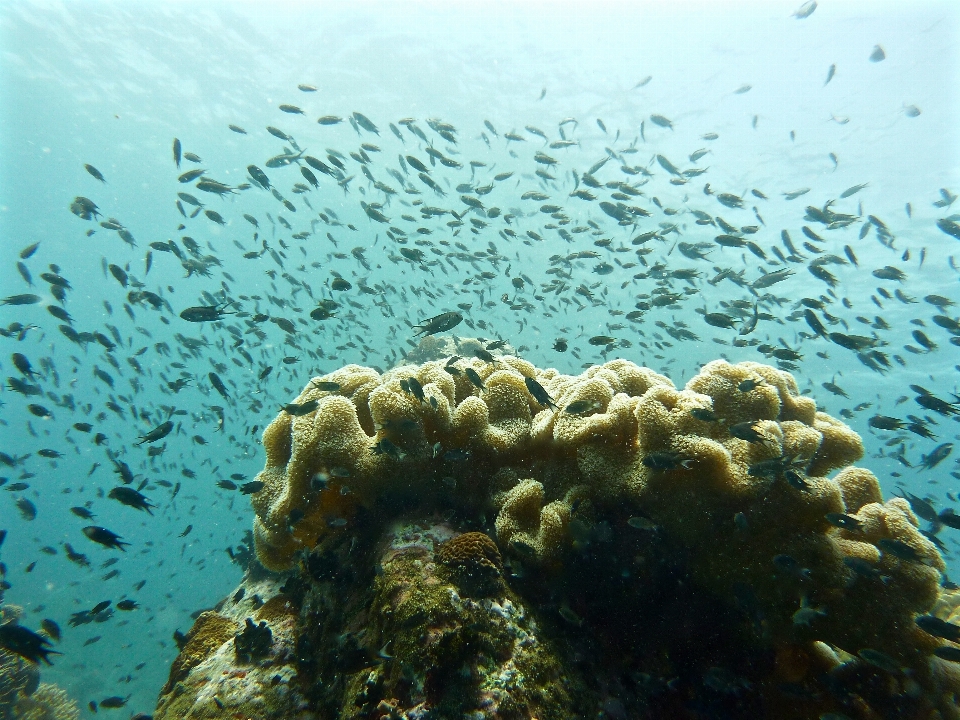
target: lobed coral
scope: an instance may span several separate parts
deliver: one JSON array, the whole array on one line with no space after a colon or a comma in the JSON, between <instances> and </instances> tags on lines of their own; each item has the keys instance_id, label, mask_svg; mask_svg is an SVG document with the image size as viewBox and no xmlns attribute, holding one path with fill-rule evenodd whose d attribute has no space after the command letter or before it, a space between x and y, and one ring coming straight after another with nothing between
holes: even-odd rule
<instances>
[{"instance_id":1,"label":"lobed coral","mask_svg":"<svg viewBox=\"0 0 960 720\"><path fill-rule=\"evenodd\" d=\"M397 367L381 375L367 367L349 366L310 382L295 402L317 401L316 411L295 418L284 412L264 431L264 489L253 497L256 551L263 565L276 571L291 567L296 553L331 535L354 532L371 511L382 518L400 506L452 507L478 518L492 511L498 543L518 561L551 570L587 535L611 526L650 526L673 542L692 581L730 607L747 608L790 678L843 666L839 658L858 656L910 672L895 679L903 693L911 682L925 688L924 701L948 717L957 680L948 664L931 653L940 643L912 621L937 602L943 559L921 532L908 504L897 498L884 503L875 476L851 465L863 455L862 441L848 426L817 410L813 399L801 395L792 375L762 364L713 361L679 390L664 376L621 359L590 368L577 377L539 369L521 359L505 355L490 363L475 359ZM553 402L533 396L529 379L543 387ZM848 517L841 527L827 517Z\"/></svg>"}]
</instances>

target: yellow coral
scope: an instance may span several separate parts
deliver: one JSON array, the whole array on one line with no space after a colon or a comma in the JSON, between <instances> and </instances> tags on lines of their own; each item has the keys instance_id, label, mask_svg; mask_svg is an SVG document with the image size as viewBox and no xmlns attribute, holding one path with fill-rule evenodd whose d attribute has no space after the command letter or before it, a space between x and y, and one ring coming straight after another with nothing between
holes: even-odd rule
<instances>
[{"instance_id":1,"label":"yellow coral","mask_svg":"<svg viewBox=\"0 0 960 720\"><path fill-rule=\"evenodd\" d=\"M861 507L870 503L882 503L882 494L878 480L872 472L866 469L851 466L843 469L835 476L834 480L840 487L844 503L848 513L857 513Z\"/></svg>"},{"instance_id":2,"label":"yellow coral","mask_svg":"<svg viewBox=\"0 0 960 720\"><path fill-rule=\"evenodd\" d=\"M542 484L534 480L523 480L507 493L495 523L498 539L514 548L524 555L547 559L556 555L563 546L570 517L570 504L563 501L556 501L543 505L544 493Z\"/></svg>"},{"instance_id":3,"label":"yellow coral","mask_svg":"<svg viewBox=\"0 0 960 720\"><path fill-rule=\"evenodd\" d=\"M899 498L883 504L876 478L867 471L848 466L864 454L860 438L844 424L818 411L812 398L801 396L792 375L762 364L713 361L679 390L666 377L619 359L571 376L506 355L490 363L462 358L451 367L439 360L396 368L382 375L351 365L319 380L339 382L339 393L307 387L296 402L318 399L317 411L294 419L283 413L263 432L268 462L260 476L266 487L254 496L256 545L261 562L273 569L287 568L298 548L312 546L329 528L330 513L351 514L336 486L324 491L311 480L336 468L355 501L370 506L395 493L441 504L471 503L496 512L496 538L502 549L531 562L558 562L569 545L574 507L588 499L596 511L635 512L649 518L689 552L691 578L723 598L748 585L767 614L770 632L787 647L798 639L792 618L801 600L797 583L786 582L773 557L788 556L815 581L804 590L813 606L827 608L811 625L809 640L820 639L853 654L868 646L923 672L933 641L914 626L913 617L930 609L937 597L942 558L921 533L907 503ZM863 530L835 527L824 517L832 513L851 514ZM555 407L540 403L527 389L526 378L535 379L551 397ZM898 558L891 540L909 547L917 558ZM757 434L735 437L730 427L743 423ZM476 372L483 389L466 376L467 367ZM410 391L420 384L423 400Z\"/></svg>"},{"instance_id":4,"label":"yellow coral","mask_svg":"<svg viewBox=\"0 0 960 720\"><path fill-rule=\"evenodd\" d=\"M224 643L232 639L238 630L238 624L214 611L205 611L199 615L193 626L186 636L186 642L177 658L173 662L167 683L161 691L161 695L170 692L175 684L187 676L192 668L200 664Z\"/></svg>"}]
</instances>

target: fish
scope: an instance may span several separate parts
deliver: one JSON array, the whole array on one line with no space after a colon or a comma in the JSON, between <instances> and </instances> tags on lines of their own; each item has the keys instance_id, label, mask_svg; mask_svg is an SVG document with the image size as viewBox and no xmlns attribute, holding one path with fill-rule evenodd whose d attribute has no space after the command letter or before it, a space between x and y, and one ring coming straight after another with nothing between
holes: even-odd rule
<instances>
[{"instance_id":1,"label":"fish","mask_svg":"<svg viewBox=\"0 0 960 720\"><path fill-rule=\"evenodd\" d=\"M807 0L791 16L797 19L804 19L809 17L816 10L818 5L816 0Z\"/></svg>"},{"instance_id":2,"label":"fish","mask_svg":"<svg viewBox=\"0 0 960 720\"><path fill-rule=\"evenodd\" d=\"M20 306L36 304L43 300L40 296L33 294L16 294L0 299L0 305Z\"/></svg>"},{"instance_id":3,"label":"fish","mask_svg":"<svg viewBox=\"0 0 960 720\"><path fill-rule=\"evenodd\" d=\"M828 70L826 79L824 83L824 88L833 79L836 73L836 64L831 64Z\"/></svg>"},{"instance_id":4,"label":"fish","mask_svg":"<svg viewBox=\"0 0 960 720\"><path fill-rule=\"evenodd\" d=\"M580 415L602 409L602 405L599 401L582 399L571 402L564 407L563 411L568 414Z\"/></svg>"},{"instance_id":5,"label":"fish","mask_svg":"<svg viewBox=\"0 0 960 720\"><path fill-rule=\"evenodd\" d=\"M948 218L942 218L937 220L936 224L939 229L946 234L956 239L960 240L960 225L956 222Z\"/></svg>"},{"instance_id":6,"label":"fish","mask_svg":"<svg viewBox=\"0 0 960 720\"><path fill-rule=\"evenodd\" d=\"M91 540L109 549L115 549L125 551L125 547L130 545L130 543L123 542L121 537L115 533L103 527L90 525L82 528L82 532Z\"/></svg>"},{"instance_id":7,"label":"fish","mask_svg":"<svg viewBox=\"0 0 960 720\"><path fill-rule=\"evenodd\" d=\"M845 190L840 194L840 198L843 199L850 197L855 194L859 192L869 186L869 183L860 183L862 184L855 185Z\"/></svg>"},{"instance_id":8,"label":"fish","mask_svg":"<svg viewBox=\"0 0 960 720\"><path fill-rule=\"evenodd\" d=\"M861 531L863 528L861 521L854 517L843 513L827 513L824 518L832 525L851 531Z\"/></svg>"},{"instance_id":9,"label":"fish","mask_svg":"<svg viewBox=\"0 0 960 720\"><path fill-rule=\"evenodd\" d=\"M524 379L526 387L536 401L540 404L556 410L559 409L551 397L539 382L533 378L525 377Z\"/></svg>"},{"instance_id":10,"label":"fish","mask_svg":"<svg viewBox=\"0 0 960 720\"><path fill-rule=\"evenodd\" d=\"M106 180L100 171L94 166L89 164L85 164L84 167L87 172L93 177L97 180L105 184L106 184Z\"/></svg>"},{"instance_id":11,"label":"fish","mask_svg":"<svg viewBox=\"0 0 960 720\"><path fill-rule=\"evenodd\" d=\"M157 507L150 503L146 497L133 488L125 486L116 486L108 493L108 497L116 500L122 504L138 510L143 510L152 516L152 508Z\"/></svg>"},{"instance_id":12,"label":"fish","mask_svg":"<svg viewBox=\"0 0 960 720\"><path fill-rule=\"evenodd\" d=\"M641 461L644 466L652 470L659 471L663 471L672 470L680 468L689 470L696 459L678 452L670 451L658 451L645 454Z\"/></svg>"},{"instance_id":13,"label":"fish","mask_svg":"<svg viewBox=\"0 0 960 720\"><path fill-rule=\"evenodd\" d=\"M61 653L48 649L51 644L49 639L15 622L8 622L0 626L0 647L23 658L34 665L44 663L52 666L51 655L60 655Z\"/></svg>"},{"instance_id":14,"label":"fish","mask_svg":"<svg viewBox=\"0 0 960 720\"><path fill-rule=\"evenodd\" d=\"M414 337L432 335L449 330L460 324L463 320L463 315L454 311L449 311L423 321L413 329L417 330Z\"/></svg>"}]
</instances>

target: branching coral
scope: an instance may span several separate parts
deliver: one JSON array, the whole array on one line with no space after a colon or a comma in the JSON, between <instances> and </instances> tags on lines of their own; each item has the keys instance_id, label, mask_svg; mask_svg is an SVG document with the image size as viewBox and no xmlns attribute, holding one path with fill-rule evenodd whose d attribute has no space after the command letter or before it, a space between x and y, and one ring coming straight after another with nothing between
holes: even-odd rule
<instances>
[{"instance_id":1,"label":"branching coral","mask_svg":"<svg viewBox=\"0 0 960 720\"><path fill-rule=\"evenodd\" d=\"M78 720L80 713L76 702L69 697L65 691L56 685L48 683L41 683L38 689L30 695L22 698L17 704L15 717L19 720Z\"/></svg>"}]
</instances>

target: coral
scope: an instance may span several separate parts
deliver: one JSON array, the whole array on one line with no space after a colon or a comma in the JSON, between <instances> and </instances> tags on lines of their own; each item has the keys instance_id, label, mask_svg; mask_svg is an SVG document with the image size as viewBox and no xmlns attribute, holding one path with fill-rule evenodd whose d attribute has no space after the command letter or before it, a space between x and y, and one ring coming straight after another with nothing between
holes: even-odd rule
<instances>
[{"instance_id":1,"label":"coral","mask_svg":"<svg viewBox=\"0 0 960 720\"><path fill-rule=\"evenodd\" d=\"M64 690L53 684L47 683L41 683L36 691L28 696L24 697L17 703L15 716L20 720L78 720L80 713L76 702L70 698Z\"/></svg>"},{"instance_id":2,"label":"coral","mask_svg":"<svg viewBox=\"0 0 960 720\"><path fill-rule=\"evenodd\" d=\"M762 630L762 643L776 655L779 674L809 684L824 673L838 672L840 686L883 665L907 668L913 683L927 691L916 698L918 714L942 704L956 684L931 654L940 642L919 629L912 620L935 605L943 562L904 500L883 502L875 476L850 465L864 455L861 440L848 426L817 410L815 400L801 395L791 374L757 363L710 362L681 390L655 372L618 359L571 377L505 354L492 363L473 358L400 366L382 374L353 364L309 383L295 402L317 401L317 410L296 418L282 412L264 432L264 489L253 496L255 551L267 569L287 570L301 558L315 582L333 572L315 548L334 547L341 537L361 537L416 506L421 513L454 510L486 524L492 516L499 548L519 566L561 576L572 553L587 553L600 564L610 537L639 546L629 558L643 557L653 542L698 592L712 597L713 607L735 608ZM406 606L379 584L377 608L408 608L415 625L445 603L429 593L457 574L430 573L430 583L404 586L397 597L419 596L423 603ZM746 687L717 670L704 683L732 694ZM586 608L560 605L560 618L580 628ZM393 561L421 575L429 559L410 560L409 553ZM541 403L530 392L528 380L536 380L553 401ZM826 516L849 515L848 526L836 527ZM772 689L763 701L788 707ZM617 562L634 562L610 547ZM651 540L636 540L636 532L654 533ZM437 552L443 567L452 550ZM486 549L477 567L493 560ZM864 702L883 703L880 694Z\"/></svg>"},{"instance_id":3,"label":"coral","mask_svg":"<svg viewBox=\"0 0 960 720\"><path fill-rule=\"evenodd\" d=\"M40 681L40 676L38 667L15 654L4 649L0 648L0 719L5 719L13 717L13 713L18 697L29 695L37 689Z\"/></svg>"},{"instance_id":4,"label":"coral","mask_svg":"<svg viewBox=\"0 0 960 720\"><path fill-rule=\"evenodd\" d=\"M882 503L882 494L878 480L872 472L864 468L852 467L846 467L833 478L839 486L846 511L850 513L858 512L863 506L872 503Z\"/></svg>"},{"instance_id":5,"label":"coral","mask_svg":"<svg viewBox=\"0 0 960 720\"><path fill-rule=\"evenodd\" d=\"M567 526L570 520L570 504L561 500L543 505L544 489L540 482L528 479L520 482L506 494L496 520L496 529L498 540L525 555L545 559L557 556L567 538Z\"/></svg>"},{"instance_id":6,"label":"coral","mask_svg":"<svg viewBox=\"0 0 960 720\"><path fill-rule=\"evenodd\" d=\"M457 536L441 544L435 553L436 560L449 568L458 580L461 587L483 594L495 591L502 586L503 563L498 547L488 535L478 532L468 532Z\"/></svg>"},{"instance_id":7,"label":"coral","mask_svg":"<svg viewBox=\"0 0 960 720\"><path fill-rule=\"evenodd\" d=\"M185 638L185 643L179 655L172 665L167 683L161 693L167 692L179 681L189 674L190 670L201 663L225 642L232 639L237 630L237 623L213 611L207 611L200 614Z\"/></svg>"}]
</instances>

